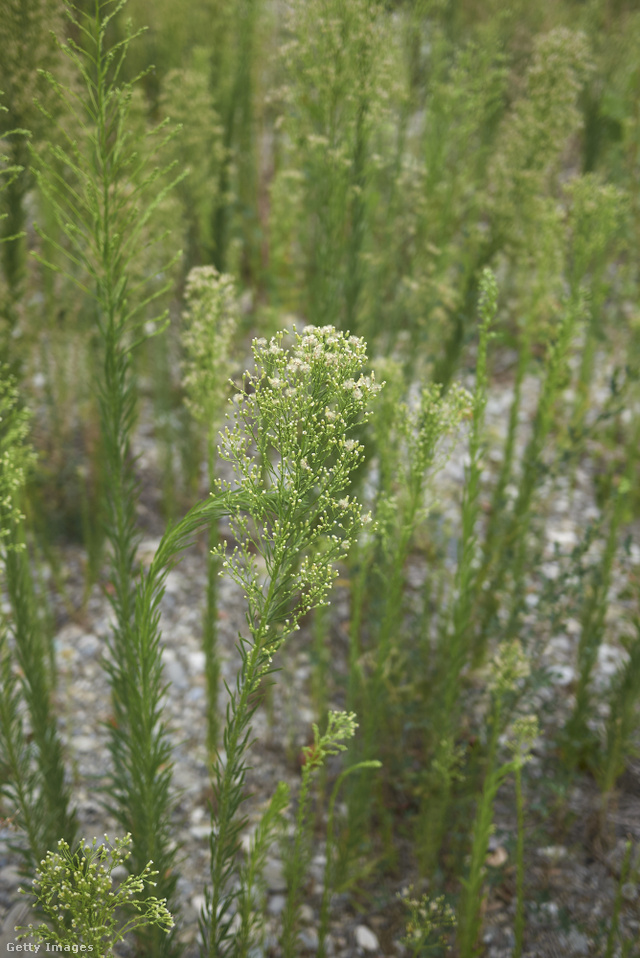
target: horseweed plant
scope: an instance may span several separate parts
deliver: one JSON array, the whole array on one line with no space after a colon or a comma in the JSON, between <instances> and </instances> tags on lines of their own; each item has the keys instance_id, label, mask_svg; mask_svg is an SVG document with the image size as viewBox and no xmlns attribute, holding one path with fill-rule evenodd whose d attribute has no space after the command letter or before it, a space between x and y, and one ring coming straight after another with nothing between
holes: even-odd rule
<instances>
[{"instance_id":1,"label":"horseweed plant","mask_svg":"<svg viewBox=\"0 0 640 958\"><path fill-rule=\"evenodd\" d=\"M173 919L166 907L166 901L150 896L138 897L147 886L155 887L152 877L157 875L150 861L139 875L130 875L114 890L114 870L120 868L130 856L131 835L115 840L112 847L106 834L103 843L94 838L90 846L82 841L73 854L67 842L59 840L57 853L49 851L37 870L31 888L47 918L48 922L17 929L21 932L18 938L31 938L46 945L47 950L90 953L98 958L110 958L117 943L122 942L129 931L148 925L155 925L167 932L173 925ZM125 906L136 913L128 919L120 920L116 910Z\"/></svg>"},{"instance_id":2,"label":"horseweed plant","mask_svg":"<svg viewBox=\"0 0 640 958\"><path fill-rule=\"evenodd\" d=\"M188 405L195 418L206 426L208 480L211 488L215 485L217 433L223 417L228 390L228 381L232 371L229 356L233 337L239 321L239 313L233 282L230 277L220 274L212 267L195 267L189 274L185 291L186 309L183 315L184 328L183 343L185 353L184 370L184 384ZM218 527L213 523L209 530L209 550L206 608L203 626L203 645L207 686L207 742L210 754L214 753L219 741L218 690L220 668L217 653L217 577L221 563L214 550L218 547Z\"/></svg>"},{"instance_id":3,"label":"horseweed plant","mask_svg":"<svg viewBox=\"0 0 640 958\"><path fill-rule=\"evenodd\" d=\"M0 780L0 794L8 797L17 810L25 827L27 846L19 850L32 867L60 835L73 838L76 816L69 810L70 796L65 776L62 746L52 708L52 695L55 683L50 667L49 645L44 629L26 545L22 509L26 479L35 458L27 440L29 415L20 407L17 387L6 367L0 367L0 560L12 615L10 626L3 617L0 626L0 765L9 773ZM20 706L21 698L26 705L30 735L26 728Z\"/></svg>"},{"instance_id":4,"label":"horseweed plant","mask_svg":"<svg viewBox=\"0 0 640 958\"><path fill-rule=\"evenodd\" d=\"M307 611L325 601L335 574L333 563L345 555L350 541L367 518L346 491L352 473L363 456L363 446L349 434L369 416L367 405L380 388L373 377L360 373L366 357L364 341L329 327L309 327L301 335L295 332L291 348L283 347L283 332L270 341L254 340L255 373L245 373L243 388L234 396L219 455L231 464L236 480L221 480L217 487L229 504L229 521L236 544L228 553L224 543L217 549L225 568L242 589L247 603L246 635L239 637L240 668L229 698L223 742L224 752L214 766L215 807L212 811L211 888L207 890L202 928L210 958L230 954L234 905L239 894L231 882L243 819L238 813L245 794L244 783L252 717L256 707L253 696L272 667L273 656ZM235 485L242 491L242 503L231 496Z\"/></svg>"},{"instance_id":5,"label":"horseweed plant","mask_svg":"<svg viewBox=\"0 0 640 958\"><path fill-rule=\"evenodd\" d=\"M60 47L79 75L81 96L74 83L62 84L50 75L46 75L64 110L76 123L77 139L61 128L62 146L53 145L36 163L37 184L53 210L64 243L48 240L65 264L42 262L66 275L92 302L104 366L98 386L101 428L105 460L106 532L110 547L110 599L116 616L107 669L111 684L113 712L110 747L114 765L109 786L113 811L121 825L133 835L133 869L140 871L150 859L158 866L162 891L171 899L177 877L173 871L175 852L169 841L171 763L167 727L162 715L163 683L157 608L163 581L147 579L151 591L136 591L136 503L139 493L130 446L136 411L136 394L132 366L132 347L146 336L148 309L170 286L170 280L155 281L160 272L165 278L173 261L152 267L141 280L137 275L139 253L155 246L161 237L148 238L148 223L173 184L166 181L171 167L150 167L150 152L135 141L129 124L133 87L120 79L133 34L129 26L122 41L109 46L108 28L127 0L94 0L88 12L65 6L78 40L70 39ZM161 149L167 137L160 133L155 150Z\"/></svg>"},{"instance_id":6,"label":"horseweed plant","mask_svg":"<svg viewBox=\"0 0 640 958\"><path fill-rule=\"evenodd\" d=\"M491 697L491 718L485 779L478 803L473 832L471 858L468 878L464 879L458 935L460 958L472 958L481 925L485 863L492 827L494 805L497 793L506 776L523 761L526 737L525 733L521 732L515 761L500 764L498 760L498 748L500 735L504 730L504 718L505 706L513 696L522 680L529 675L530 667L519 641L503 642L490 665L488 687Z\"/></svg>"}]
</instances>

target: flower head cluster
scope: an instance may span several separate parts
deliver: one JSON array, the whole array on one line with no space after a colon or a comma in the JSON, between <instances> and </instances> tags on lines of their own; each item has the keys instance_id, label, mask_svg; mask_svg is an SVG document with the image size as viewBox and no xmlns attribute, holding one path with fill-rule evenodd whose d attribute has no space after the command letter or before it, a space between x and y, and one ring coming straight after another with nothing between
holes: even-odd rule
<instances>
[{"instance_id":1,"label":"flower head cluster","mask_svg":"<svg viewBox=\"0 0 640 958\"><path fill-rule=\"evenodd\" d=\"M127 877L117 888L111 873L130 857L130 835L115 840L112 847L106 834L102 844L94 837L91 846L82 842L73 854L65 840L60 840L56 853L49 851L40 865L32 884L34 893L49 922L21 929L21 938L31 937L37 941L76 946L81 943L97 955L109 953L116 942L123 940L125 934L132 929L154 924L168 931L173 925L173 919L166 907L166 901L145 895L145 885L154 885L152 863L148 863L140 875ZM116 919L116 910L126 904L136 911L135 917L123 923Z\"/></svg>"},{"instance_id":2,"label":"flower head cluster","mask_svg":"<svg viewBox=\"0 0 640 958\"><path fill-rule=\"evenodd\" d=\"M321 736L317 724L313 724L314 744L303 749L305 765L311 769L322 765L326 757L345 751L347 747L343 742L353 737L358 726L355 713L329 711L326 731Z\"/></svg>"},{"instance_id":3,"label":"flower head cluster","mask_svg":"<svg viewBox=\"0 0 640 958\"><path fill-rule=\"evenodd\" d=\"M513 760L515 765L521 767L532 759L532 752L535 742L539 735L540 729L537 716L533 715L527 715L519 718L514 722L512 730L512 736L509 742L509 747L513 754Z\"/></svg>"},{"instance_id":4,"label":"flower head cluster","mask_svg":"<svg viewBox=\"0 0 640 958\"><path fill-rule=\"evenodd\" d=\"M373 377L361 372L366 359L365 342L328 326L320 328L307 326L302 335L296 332L290 349L283 345L284 333L267 342L262 339L254 341L255 372L245 374L244 387L236 396L219 452L231 464L243 496L231 518L238 542L246 543L225 559L227 568L247 591L252 620L261 613L263 597L255 555L263 556L267 573L266 593L275 579L282 582L285 568L289 598L296 597L287 628L294 628L300 615L324 599L334 576L332 562L343 554L352 535L365 520L358 504L346 491L353 471L362 459L363 448L351 432L369 417L368 405L380 388ZM232 492L232 483L222 483L222 489Z\"/></svg>"},{"instance_id":5,"label":"flower head cluster","mask_svg":"<svg viewBox=\"0 0 640 958\"><path fill-rule=\"evenodd\" d=\"M183 343L185 353L183 385L186 391L189 408L197 419L208 424L212 429L217 427L228 391L228 382L232 372L229 356L232 342L239 320L239 312L233 280L229 276L219 274L213 266L192 268L187 279L185 295L187 307L183 315L184 324Z\"/></svg>"},{"instance_id":6,"label":"flower head cluster","mask_svg":"<svg viewBox=\"0 0 640 958\"><path fill-rule=\"evenodd\" d=\"M530 673L530 665L520 641L516 639L501 644L496 655L491 663L490 670L489 687L491 691L499 696L505 695L515 690L521 680L527 678Z\"/></svg>"},{"instance_id":7,"label":"flower head cluster","mask_svg":"<svg viewBox=\"0 0 640 958\"><path fill-rule=\"evenodd\" d=\"M446 930L454 928L457 923L455 915L451 907L446 903L443 896L431 899L425 894L419 899L413 897L413 888L410 886L398 896L409 910L410 914L403 943L415 955L420 955L432 947L446 944Z\"/></svg>"}]
</instances>

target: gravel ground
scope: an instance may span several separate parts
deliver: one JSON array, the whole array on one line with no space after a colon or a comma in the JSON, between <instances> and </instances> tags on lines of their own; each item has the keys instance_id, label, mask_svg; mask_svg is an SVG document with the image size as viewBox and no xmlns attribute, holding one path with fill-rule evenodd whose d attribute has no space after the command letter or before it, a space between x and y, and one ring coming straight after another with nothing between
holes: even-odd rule
<instances>
[{"instance_id":1,"label":"gravel ground","mask_svg":"<svg viewBox=\"0 0 640 958\"><path fill-rule=\"evenodd\" d=\"M528 770L527 899L528 917L525 956L603 955L603 937L618 883L625 839L630 836L640 850L640 763L629 762L607 822L608 841L603 840L597 788L588 776L574 781L563 805L554 800L559 760L542 742ZM178 889L182 906L181 932L189 958L197 954L197 922L207 878L210 786L204 740L205 718L204 660L199 636L206 582L206 557L203 545L195 545L169 575L162 604L163 656L168 684L166 708L175 742L175 837L184 850ZM58 692L59 727L67 749L81 831L87 837L116 831L91 786L109 766L105 724L110 714L108 686L101 662L112 614L102 591L94 589L83 616L72 617L58 604L59 626L54 643L60 672ZM300 779L299 754L314 721L310 691L311 662L308 630L303 629L283 652L269 711L260 706L255 716L250 799L245 808L252 825L280 779L288 782L295 794ZM330 954L347 958L409 954L400 942L405 914L396 894L412 882L421 887L409 864L404 871L402 847L396 870L358 896L357 906L344 895L334 900ZM484 939L488 958L506 958L512 954L515 905L515 802L507 784L499 793L488 870L490 892L486 903ZM547 491L545 576L548 582L558 574L560 557L580 541L586 523L598 518L590 477L592 464L584 461L577 471L574 495L561 481ZM540 663L553 667L550 684L538 690L533 703L545 723L563 723L571 705L578 623L569 617L561 631L539 637ZM626 567L617 569L612 590L607 639L600 652L597 682L606 683L624 655L619 642L621 625L629 616L628 601L620 597L628 577L640 576L640 548L632 544ZM154 553L160 529L153 480L159 466L151 429L138 435L139 462L145 489L139 517L147 533L140 546L139 558L146 564ZM234 641L243 624L243 605L235 584L221 578L219 635L223 677L231 684L239 663ZM7 849L10 827L0 827L0 928L0 955L4 954L16 916L18 865ZM315 953L324 861L322 842L318 842L303 909L302 955ZM266 867L267 954L277 954L278 917L285 903L281 861L274 849ZM436 483L442 514L455 524L464 469L463 449L458 445ZM487 409L491 464L499 461L499 438L504 434L511 397L508 384L492 390ZM346 667L344 628L348 615L348 594L342 586L333 604L330 641L334 668ZM60 548L61 568L72 603L80 607L83 555L77 547ZM623 888L622 925L640 940L640 895L632 881ZM524 421L535 401L537 383L533 378L525 383ZM535 625L536 582L532 582L524 628ZM418 590L425 573L417 561L409 579Z\"/></svg>"}]
</instances>

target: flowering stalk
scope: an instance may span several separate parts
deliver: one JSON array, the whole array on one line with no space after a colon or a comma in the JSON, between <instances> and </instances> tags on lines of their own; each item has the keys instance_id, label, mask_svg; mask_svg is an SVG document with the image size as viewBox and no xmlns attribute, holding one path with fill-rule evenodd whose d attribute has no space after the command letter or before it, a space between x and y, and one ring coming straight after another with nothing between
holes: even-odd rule
<instances>
[{"instance_id":1,"label":"flowering stalk","mask_svg":"<svg viewBox=\"0 0 640 958\"><path fill-rule=\"evenodd\" d=\"M529 675L529 665L518 640L502 643L492 664L489 685L492 701L491 728L487 759L487 771L477 809L473 835L471 858L468 878L462 880L463 887L458 934L458 941L460 958L472 958L481 926L485 863L492 827L493 813L496 795L504 779L516 766L516 761L521 760L523 749L521 744L516 748L517 756L515 761L499 764L497 760L499 739L504 727L505 703L516 690L520 681Z\"/></svg>"},{"instance_id":2,"label":"flowering stalk","mask_svg":"<svg viewBox=\"0 0 640 958\"><path fill-rule=\"evenodd\" d=\"M223 414L231 368L229 357L231 343L239 318L234 286L231 278L220 274L212 267L198 267L191 270L187 282L185 294L187 308L183 316L186 326L182 341L186 352L184 384L187 394L187 403L194 417L206 426L208 480L211 489L215 486L217 433ZM220 666L217 651L217 577L220 570L220 560L216 552L219 542L217 522L209 526L209 544L206 607L203 625L203 649L205 656L205 674L207 686L207 743L209 754L214 754L219 742L218 693Z\"/></svg>"},{"instance_id":3,"label":"flowering stalk","mask_svg":"<svg viewBox=\"0 0 640 958\"><path fill-rule=\"evenodd\" d=\"M329 712L326 731L321 736L317 724L313 724L314 740L313 745L305 747L301 786L299 795L293 846L289 852L285 874L287 879L288 893L283 918L282 946L284 958L294 958L298 951L298 935L297 931L301 902L301 887L309 860L310 831L312 827L309 822L308 809L313 772L322 767L328 756L337 754L346 749L343 740L353 738L357 726L354 713L338 712Z\"/></svg>"},{"instance_id":4,"label":"flowering stalk","mask_svg":"<svg viewBox=\"0 0 640 958\"><path fill-rule=\"evenodd\" d=\"M539 730L538 722L536 716L525 716L514 722L513 733L513 740L509 743L513 754L513 764L515 778L516 796L517 830L516 863L516 901L514 958L520 958L522 953L525 921L524 904L524 802L522 788L522 768L531 758L531 751Z\"/></svg>"},{"instance_id":5,"label":"flowering stalk","mask_svg":"<svg viewBox=\"0 0 640 958\"><path fill-rule=\"evenodd\" d=\"M220 547L224 567L242 588L247 602L247 635L239 637L240 668L234 689L230 691L224 739L224 761L219 757L213 772L216 798L211 841L211 888L207 890L202 929L209 958L229 954L233 911L238 895L231 883L243 820L238 812L245 797L246 754L250 743L253 694L271 669L273 656L311 608L325 601L335 574L333 563L344 556L350 540L364 520L358 504L345 494L352 473L364 453L361 445L348 434L368 416L367 405L379 388L373 378L359 374L366 357L364 342L327 328L307 327L304 335L295 334L291 349L283 348L283 333L270 341L254 341L255 373L245 373L244 387L235 396L233 420L224 432L220 455L231 464L246 504L241 510L228 495L230 525L237 544L229 555ZM219 490L230 494L233 484L220 481ZM325 548L313 549L323 539Z\"/></svg>"}]
</instances>

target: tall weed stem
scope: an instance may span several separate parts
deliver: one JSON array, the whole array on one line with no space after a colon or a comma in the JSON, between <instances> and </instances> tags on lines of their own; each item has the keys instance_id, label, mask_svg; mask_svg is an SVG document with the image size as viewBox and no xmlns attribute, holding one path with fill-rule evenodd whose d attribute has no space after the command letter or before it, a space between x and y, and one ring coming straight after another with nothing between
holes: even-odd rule
<instances>
[{"instance_id":1,"label":"tall weed stem","mask_svg":"<svg viewBox=\"0 0 640 958\"><path fill-rule=\"evenodd\" d=\"M234 689L230 689L223 748L213 768L215 802L212 810L211 875L201 926L209 958L230 954L234 948L232 924L239 893L232 883L243 820L239 810L245 798L246 755L251 744L251 720L256 707L255 694L271 668L272 658L306 612L325 601L334 576L333 563L345 554L348 542L363 521L358 504L343 492L364 449L349 433L367 415L366 406L378 389L372 376L357 375L365 359L364 344L353 336L348 339L330 327L307 327L303 337L296 333L290 351L282 347L283 333L270 342L254 340L255 374L246 373L244 387L237 394L219 453L232 464L247 507L231 511L230 526L237 544L231 553L219 549L224 566L246 595L248 638L240 635L237 647L241 661ZM220 482L220 490L231 492L230 483Z\"/></svg>"}]
</instances>

